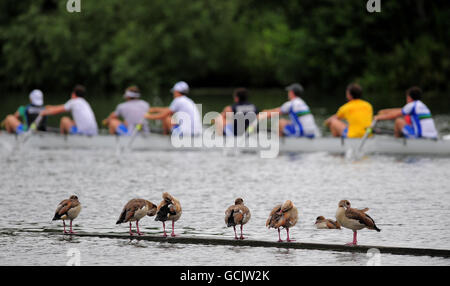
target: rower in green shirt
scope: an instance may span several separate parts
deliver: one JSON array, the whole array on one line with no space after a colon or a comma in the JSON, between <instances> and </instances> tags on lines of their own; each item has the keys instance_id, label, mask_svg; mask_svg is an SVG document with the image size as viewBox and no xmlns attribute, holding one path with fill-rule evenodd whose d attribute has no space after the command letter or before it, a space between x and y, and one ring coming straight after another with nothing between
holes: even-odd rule
<instances>
[{"instance_id":1,"label":"rower in green shirt","mask_svg":"<svg viewBox=\"0 0 450 286\"><path fill-rule=\"evenodd\" d=\"M30 100L30 104L24 106L20 106L17 111L13 114L8 115L4 120L1 125L4 126L7 132L17 134L21 134L28 130L31 125L36 119L39 115L41 111L45 109L43 105L43 95L42 91L36 89L31 92L29 96ZM44 117L41 121L37 127L37 130L42 131L46 131L46 118Z\"/></svg>"}]
</instances>

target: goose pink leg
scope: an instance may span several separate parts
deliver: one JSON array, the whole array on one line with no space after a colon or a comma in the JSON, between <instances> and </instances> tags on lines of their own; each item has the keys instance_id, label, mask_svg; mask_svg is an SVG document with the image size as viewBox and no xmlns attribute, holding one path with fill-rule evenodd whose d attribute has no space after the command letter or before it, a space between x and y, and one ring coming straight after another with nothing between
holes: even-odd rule
<instances>
[{"instance_id":1,"label":"goose pink leg","mask_svg":"<svg viewBox=\"0 0 450 286\"><path fill-rule=\"evenodd\" d=\"M73 232L72 227L72 220L70 220L70 232L68 233L72 234L76 234L76 232Z\"/></svg>"},{"instance_id":2,"label":"goose pink leg","mask_svg":"<svg viewBox=\"0 0 450 286\"><path fill-rule=\"evenodd\" d=\"M281 240L280 230L278 227L278 232L279 238L278 242L283 242L282 238Z\"/></svg>"},{"instance_id":3,"label":"goose pink leg","mask_svg":"<svg viewBox=\"0 0 450 286\"><path fill-rule=\"evenodd\" d=\"M132 228L132 224L133 223L129 222L129 230L130 236L133 236Z\"/></svg>"},{"instance_id":4,"label":"goose pink leg","mask_svg":"<svg viewBox=\"0 0 450 286\"><path fill-rule=\"evenodd\" d=\"M66 231L65 221L63 219L63 226L64 228L63 233L65 234L69 233Z\"/></svg>"},{"instance_id":5,"label":"goose pink leg","mask_svg":"<svg viewBox=\"0 0 450 286\"><path fill-rule=\"evenodd\" d=\"M289 228L286 228L287 236L287 240L285 241L290 242L292 242L296 240L291 240L289 236Z\"/></svg>"},{"instance_id":6,"label":"goose pink leg","mask_svg":"<svg viewBox=\"0 0 450 286\"><path fill-rule=\"evenodd\" d=\"M136 221L137 233L140 237L142 235L144 234L140 232L139 229L138 221Z\"/></svg>"},{"instance_id":7,"label":"goose pink leg","mask_svg":"<svg viewBox=\"0 0 450 286\"><path fill-rule=\"evenodd\" d=\"M163 222L163 237L167 237L166 231L165 228L165 222Z\"/></svg>"},{"instance_id":8,"label":"goose pink leg","mask_svg":"<svg viewBox=\"0 0 450 286\"><path fill-rule=\"evenodd\" d=\"M245 239L243 235L243 226L242 223L240 229L241 227L241 234L240 239L243 240Z\"/></svg>"},{"instance_id":9,"label":"goose pink leg","mask_svg":"<svg viewBox=\"0 0 450 286\"><path fill-rule=\"evenodd\" d=\"M233 226L235 235L235 239L238 240L239 239L236 232L236 228L237 227Z\"/></svg>"},{"instance_id":10,"label":"goose pink leg","mask_svg":"<svg viewBox=\"0 0 450 286\"><path fill-rule=\"evenodd\" d=\"M174 237L176 236L174 230L174 221L172 221L172 231L171 236Z\"/></svg>"},{"instance_id":11,"label":"goose pink leg","mask_svg":"<svg viewBox=\"0 0 450 286\"><path fill-rule=\"evenodd\" d=\"M357 244L357 231L353 231L353 242L348 243L345 245L352 246L356 246Z\"/></svg>"}]
</instances>

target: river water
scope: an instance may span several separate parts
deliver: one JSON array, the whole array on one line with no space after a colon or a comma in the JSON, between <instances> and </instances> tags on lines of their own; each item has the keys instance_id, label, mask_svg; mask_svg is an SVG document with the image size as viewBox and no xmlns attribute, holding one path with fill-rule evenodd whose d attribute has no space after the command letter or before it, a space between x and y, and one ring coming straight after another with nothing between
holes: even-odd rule
<instances>
[{"instance_id":1,"label":"river water","mask_svg":"<svg viewBox=\"0 0 450 286\"><path fill-rule=\"evenodd\" d=\"M284 262L293 265L366 265L370 258L365 254L324 251L226 246L207 246L87 237L68 237L54 235L54 231L62 231L62 222L51 222L57 203L73 194L78 195L83 208L74 225L75 231L83 232L128 233L127 225L115 225L124 204L131 198L141 197L156 203L160 202L162 192L168 191L180 200L183 208L182 218L176 224L176 232L181 236L207 236L233 239L233 230L225 227L223 219L225 209L238 197L242 197L252 212L252 218L244 229L245 237L256 240L277 241L277 231L265 229L265 221L272 207L288 199L292 200L299 209L299 222L291 231L291 236L298 241L343 244L353 239L351 230L315 230L313 223L319 214L333 219L339 200L348 198L356 208L370 207L369 213L383 231L379 233L365 229L359 233L359 243L369 245L418 247L450 249L450 158L370 156L359 162L350 162L341 156L334 156L324 153L284 155L274 159L263 159L254 154L226 155L220 152L130 152L118 160L114 151L84 150L45 150L23 149L18 155L0 145L0 211L0 265L65 265L69 260L68 253L74 249L80 253L81 265L152 265L157 260L159 265L279 265ZM192 97L196 103L203 103L203 112L218 111L231 102L231 90L207 90L193 90ZM315 114L318 125L344 103L343 95L323 97L306 96L306 100ZM381 265L450 265L450 259L412 256L381 254ZM114 96L90 94L89 99L99 123L123 100L120 94ZM285 90L251 90L251 100L262 109L281 105L286 99ZM430 103L440 134L450 133L449 103ZM3 98L0 107L0 119L14 112L19 105L27 103L27 94L13 94ZM141 223L141 231L151 235L162 235L162 226L152 218L144 218ZM46 94L46 104L61 104L68 100L68 94ZM154 106L170 104L171 96L143 96ZM60 116L49 118L49 124L57 127ZM379 126L392 129L393 123L383 122ZM395 104L402 104L403 97L399 96ZM391 107L392 103L387 106L379 103L378 108Z\"/></svg>"},{"instance_id":2,"label":"river water","mask_svg":"<svg viewBox=\"0 0 450 286\"><path fill-rule=\"evenodd\" d=\"M349 230L315 230L314 225L315 218L320 215L333 219L339 200L348 199L355 208L370 207L369 213L382 231L363 230L359 232L359 243L365 245L398 246L450 249L450 199L449 182L450 158L371 156L357 162L346 161L344 157L322 153L283 155L273 159L263 159L254 154L226 155L220 152L130 152L118 160L113 151L83 150L37 150L29 148L16 155L5 149L0 149L0 208L2 212L0 219L0 265L64 265L69 261L68 251L79 250L81 265L154 265L155 261L160 265L281 265L367 265L369 257L365 254L324 251L232 246L206 246L104 238L59 236L49 232L62 231L62 222L51 222L57 203L73 194L77 195L83 207L79 216L74 222L74 231L82 232L128 233L128 226L115 224L124 204L131 198L140 197L159 204L162 192L167 191L180 200L184 212L175 226L177 235L186 237L201 236L234 239L233 229L226 227L223 219L225 209L241 196L252 213L252 218L244 228L244 235L252 240L277 241L277 231L265 229L265 222L273 206L288 199L292 200L299 210L299 223L291 229L291 235L296 241L339 244L351 241L353 233ZM427 257L381 254L380 265L450 265L450 259ZM162 224L147 216L140 222L141 230L150 235L162 235Z\"/></svg>"}]
</instances>

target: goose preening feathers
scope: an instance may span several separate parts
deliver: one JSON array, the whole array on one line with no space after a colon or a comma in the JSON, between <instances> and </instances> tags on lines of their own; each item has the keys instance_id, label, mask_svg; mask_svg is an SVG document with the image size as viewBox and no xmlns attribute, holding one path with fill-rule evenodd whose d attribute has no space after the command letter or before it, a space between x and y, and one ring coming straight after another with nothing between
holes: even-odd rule
<instances>
[{"instance_id":1,"label":"goose preening feathers","mask_svg":"<svg viewBox=\"0 0 450 286\"><path fill-rule=\"evenodd\" d=\"M131 236L133 235L132 228L131 230L132 225L132 221L136 222L137 235L142 235L139 229L139 220L146 216L146 215L150 216L154 216L156 213L157 206L151 202L147 200L141 199L132 199L125 205L118 220L117 220L116 224L120 224L125 222L129 222L129 231Z\"/></svg>"},{"instance_id":2,"label":"goose preening feathers","mask_svg":"<svg viewBox=\"0 0 450 286\"><path fill-rule=\"evenodd\" d=\"M174 224L180 217L182 213L182 209L179 201L168 193L164 192L162 196L163 199L157 208L157 212L155 220L163 222L163 229L164 233L163 236L166 237L167 235L165 229L165 221L172 221L172 231L171 235L172 237L176 236L174 232Z\"/></svg>"},{"instance_id":3,"label":"goose preening feathers","mask_svg":"<svg viewBox=\"0 0 450 286\"><path fill-rule=\"evenodd\" d=\"M244 239L243 232L243 225L247 223L251 217L251 214L248 208L245 206L242 198L238 198L235 200L235 204L227 208L225 212L225 223L227 224L227 228L233 226L235 235L235 239L239 239L236 233L236 225L240 225L241 231L240 239Z\"/></svg>"},{"instance_id":4,"label":"goose preening feathers","mask_svg":"<svg viewBox=\"0 0 450 286\"><path fill-rule=\"evenodd\" d=\"M279 238L278 242L282 242L280 234L280 227L284 227L287 233L287 237L286 241L288 242L295 241L290 239L289 234L289 228L293 227L297 223L298 219L298 210L290 200L287 200L284 204L280 204L274 207L270 214L266 224L267 228L275 228L278 230Z\"/></svg>"}]
</instances>

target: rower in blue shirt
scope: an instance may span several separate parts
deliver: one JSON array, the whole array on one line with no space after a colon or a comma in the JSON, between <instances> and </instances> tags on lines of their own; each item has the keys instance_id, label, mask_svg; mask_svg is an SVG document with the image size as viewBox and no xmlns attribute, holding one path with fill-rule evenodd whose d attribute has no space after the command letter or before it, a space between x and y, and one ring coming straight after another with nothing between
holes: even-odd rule
<instances>
[{"instance_id":1,"label":"rower in blue shirt","mask_svg":"<svg viewBox=\"0 0 450 286\"><path fill-rule=\"evenodd\" d=\"M233 97L234 103L225 107L221 113L220 118L216 118L215 122L216 128L216 134L221 135L222 133L227 136L236 136L244 134L250 123L256 119L258 112L258 108L253 104L248 101L248 97L249 93L246 88L236 88L233 93Z\"/></svg>"}]
</instances>

